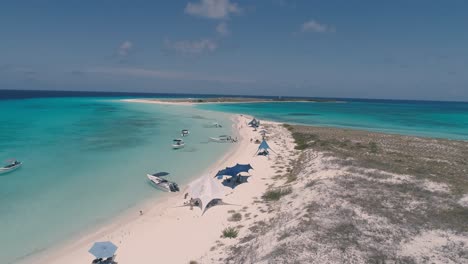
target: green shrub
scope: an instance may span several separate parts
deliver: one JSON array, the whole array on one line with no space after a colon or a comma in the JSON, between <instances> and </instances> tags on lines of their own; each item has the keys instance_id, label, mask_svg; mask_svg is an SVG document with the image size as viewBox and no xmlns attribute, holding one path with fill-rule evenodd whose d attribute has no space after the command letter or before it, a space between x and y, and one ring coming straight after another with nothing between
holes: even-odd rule
<instances>
[{"instance_id":1,"label":"green shrub","mask_svg":"<svg viewBox=\"0 0 468 264\"><path fill-rule=\"evenodd\" d=\"M236 238L238 235L238 230L236 228L232 227L229 227L225 228L222 232L222 237L227 238Z\"/></svg>"}]
</instances>

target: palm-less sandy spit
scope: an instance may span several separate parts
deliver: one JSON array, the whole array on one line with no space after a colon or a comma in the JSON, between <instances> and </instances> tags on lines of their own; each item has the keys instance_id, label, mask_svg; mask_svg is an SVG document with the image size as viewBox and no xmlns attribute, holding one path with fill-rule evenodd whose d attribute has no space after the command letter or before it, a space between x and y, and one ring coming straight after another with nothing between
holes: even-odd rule
<instances>
[{"instance_id":1,"label":"palm-less sandy spit","mask_svg":"<svg viewBox=\"0 0 468 264\"><path fill-rule=\"evenodd\" d=\"M218 240L222 240L226 243L232 242L227 238L221 239L222 230L233 225L228 219L232 211L252 207L253 201L264 193L273 175L273 159L262 156L254 156L258 146L250 141L250 139L261 139L260 134L247 126L249 118L245 116L233 116L235 129L238 130L239 142L221 159L215 162L212 167L206 170L206 174L215 172L219 169L239 163L243 164L250 163L253 167L248 183L240 185L233 190L224 186L226 195L224 202L234 204L211 207L202 217L200 208L178 207L185 202L184 195L187 189L173 195L169 194L166 198L152 204L146 204L141 207L144 213L140 216L137 210L133 214L122 217L98 231L85 234L80 238L58 249L49 251L26 262L37 263L91 263L93 256L89 254L88 250L95 241L112 241L119 247L115 259L118 263L187 263L209 254L211 248ZM269 144L278 153L293 150L294 144L286 129L277 124L269 123L284 132L283 136L290 142L286 149L275 144ZM256 214L256 221L263 217L261 212L251 212Z\"/></svg>"},{"instance_id":2,"label":"palm-less sandy spit","mask_svg":"<svg viewBox=\"0 0 468 264\"><path fill-rule=\"evenodd\" d=\"M355 130L285 125L263 121L262 125L269 131L268 142L275 152L268 157L253 155L259 146L250 140L261 139L260 133L247 126L250 117L234 115L234 129L238 131L239 141L227 154L208 168L203 175L212 175L219 169L239 163L250 163L254 168L247 184L241 184L234 191L226 187L225 203L234 204L212 207L202 217L199 208L177 207L184 203L185 190L152 203L148 203L97 231L90 232L60 248L48 251L26 263L91 263L93 258L87 251L95 241L112 241L119 247L116 258L117 263L313 263L468 263L468 186L466 154L468 150L468 142L394 135ZM236 228L239 232L236 239L222 238L222 231L228 227ZM160 103L155 101L137 100L142 103ZM160 102L166 104L185 104L182 102ZM141 217L137 212L140 208L145 212Z\"/></svg>"}]
</instances>

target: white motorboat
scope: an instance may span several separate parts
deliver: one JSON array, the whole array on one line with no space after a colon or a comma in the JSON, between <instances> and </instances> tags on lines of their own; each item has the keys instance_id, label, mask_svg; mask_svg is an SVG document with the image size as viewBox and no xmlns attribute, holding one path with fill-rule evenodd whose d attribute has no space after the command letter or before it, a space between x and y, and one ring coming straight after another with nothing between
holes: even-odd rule
<instances>
[{"instance_id":1,"label":"white motorboat","mask_svg":"<svg viewBox=\"0 0 468 264\"><path fill-rule=\"evenodd\" d=\"M212 127L219 128L223 127L221 126L223 125L218 124L220 123L214 122L212 123Z\"/></svg>"},{"instance_id":2,"label":"white motorboat","mask_svg":"<svg viewBox=\"0 0 468 264\"><path fill-rule=\"evenodd\" d=\"M224 143L231 142L234 140L230 137L232 136L224 135L222 135L218 137L210 137L210 140L215 142Z\"/></svg>"},{"instance_id":3,"label":"white motorboat","mask_svg":"<svg viewBox=\"0 0 468 264\"><path fill-rule=\"evenodd\" d=\"M185 144L183 140L181 139L175 139L174 138L173 143L172 145L173 149L178 149L183 148Z\"/></svg>"},{"instance_id":4,"label":"white motorboat","mask_svg":"<svg viewBox=\"0 0 468 264\"><path fill-rule=\"evenodd\" d=\"M11 172L17 169L22 166L22 162L16 160L12 160L11 162L10 160L10 164L8 164L2 167L0 167L0 174L3 174Z\"/></svg>"},{"instance_id":5,"label":"white motorboat","mask_svg":"<svg viewBox=\"0 0 468 264\"><path fill-rule=\"evenodd\" d=\"M163 191L170 192L177 192L180 190L177 184L173 182L167 180L157 175L161 175L161 173L155 173L153 174L147 174L147 177L152 183L155 187Z\"/></svg>"},{"instance_id":6,"label":"white motorboat","mask_svg":"<svg viewBox=\"0 0 468 264\"><path fill-rule=\"evenodd\" d=\"M181 136L184 137L189 135L190 134L189 130L185 129L181 131Z\"/></svg>"}]
</instances>

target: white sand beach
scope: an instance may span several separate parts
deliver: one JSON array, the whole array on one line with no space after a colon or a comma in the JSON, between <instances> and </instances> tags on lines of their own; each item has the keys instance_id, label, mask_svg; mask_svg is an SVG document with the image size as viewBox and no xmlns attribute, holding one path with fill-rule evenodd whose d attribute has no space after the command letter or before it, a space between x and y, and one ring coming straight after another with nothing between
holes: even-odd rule
<instances>
[{"instance_id":1,"label":"white sand beach","mask_svg":"<svg viewBox=\"0 0 468 264\"><path fill-rule=\"evenodd\" d=\"M261 196L267 188L274 173L272 166L274 159L267 157L254 155L258 147L251 139L261 139L260 133L247 126L249 118L245 116L235 116L235 127L238 131L239 141L228 154L218 161L206 172L213 176L218 170L239 163L243 164L250 163L254 169L251 174L247 184L241 184L233 190L228 187L224 187L226 195L223 201L233 205L222 205L209 208L203 216L200 208L179 207L185 203L184 195L187 191L187 187L183 187L179 195L168 194L166 198L158 201L153 204L148 203L140 208L135 208L134 212L122 217L98 231L85 234L80 238L58 249L45 252L33 258L30 263L91 263L93 257L87 250L97 241L111 241L118 246L115 260L120 263L183 263L208 257L210 253L210 248L220 240L225 244L230 244L230 238L220 238L223 229L234 224L228 221L230 212L242 210L248 211L255 199ZM283 133L275 133L276 137L281 136L286 145L279 145L270 140L270 146L278 153L293 150L294 143L287 130L276 124L270 122L270 130L274 128ZM263 217L261 212L251 212L255 214L255 221ZM138 215L141 208L143 215Z\"/></svg>"}]
</instances>

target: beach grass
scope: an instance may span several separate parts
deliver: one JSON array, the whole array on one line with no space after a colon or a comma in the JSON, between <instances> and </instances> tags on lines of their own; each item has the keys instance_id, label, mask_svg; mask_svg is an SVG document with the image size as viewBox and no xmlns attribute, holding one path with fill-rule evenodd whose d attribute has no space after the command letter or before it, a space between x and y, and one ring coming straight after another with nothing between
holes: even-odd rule
<instances>
[{"instance_id":1,"label":"beach grass","mask_svg":"<svg viewBox=\"0 0 468 264\"><path fill-rule=\"evenodd\" d=\"M222 232L222 237L225 238L236 238L238 236L238 232L239 232L236 228L232 227L229 227L225 228Z\"/></svg>"},{"instance_id":2,"label":"beach grass","mask_svg":"<svg viewBox=\"0 0 468 264\"><path fill-rule=\"evenodd\" d=\"M325 152L342 159L350 165L375 169L396 173L413 175L421 179L426 179L442 183L448 184L455 195L462 195L468 193L468 178L464 176L468 170L468 163L466 159L468 155L468 142L464 141L438 139L396 135L356 130L307 126L286 125L284 125L291 133L295 141L297 150L312 149Z\"/></svg>"}]
</instances>

